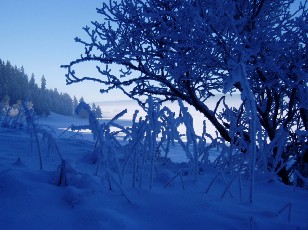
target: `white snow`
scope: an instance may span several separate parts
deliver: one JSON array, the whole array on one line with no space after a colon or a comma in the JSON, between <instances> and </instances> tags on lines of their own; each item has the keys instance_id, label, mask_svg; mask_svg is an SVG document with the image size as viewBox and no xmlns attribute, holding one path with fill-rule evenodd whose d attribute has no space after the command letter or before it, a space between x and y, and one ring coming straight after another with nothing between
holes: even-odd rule
<instances>
[{"instance_id":1,"label":"white snow","mask_svg":"<svg viewBox=\"0 0 308 230\"><path fill-rule=\"evenodd\" d=\"M219 171L208 166L198 177L196 184L192 177L183 173L183 190L181 177L177 176L169 185L170 180L182 169L186 167L186 163L176 163L158 164L151 191L148 185L149 180L145 179L142 187L132 188L130 173L124 176L123 192L111 180L112 190L109 190L108 179L101 173L95 176L96 166L90 162L90 157L95 145L89 133L78 134L67 131L59 138L64 129L72 125L86 124L86 120L53 114L47 118L41 118L40 123L56 130L54 134L61 153L66 161L66 171L68 186L58 186L61 161L58 155L52 152L48 153L46 145L42 143L43 161L43 170L39 171L39 160L36 145L31 152L30 135L22 130L0 128L0 229L120 229L272 229L308 229L308 190L283 185L276 179L269 181L257 175L255 183L255 199L253 204L248 204L249 184L246 178L242 178L242 183L236 177L229 190L222 198L225 188L223 176L228 184L232 178L226 174L220 174L211 186L209 186ZM176 159L185 159L185 154L178 145L172 149L172 154L182 156ZM242 184L242 197L240 195L240 184ZM123 124L126 125L127 121L123 120ZM290 221L288 218L290 209Z\"/></svg>"}]
</instances>

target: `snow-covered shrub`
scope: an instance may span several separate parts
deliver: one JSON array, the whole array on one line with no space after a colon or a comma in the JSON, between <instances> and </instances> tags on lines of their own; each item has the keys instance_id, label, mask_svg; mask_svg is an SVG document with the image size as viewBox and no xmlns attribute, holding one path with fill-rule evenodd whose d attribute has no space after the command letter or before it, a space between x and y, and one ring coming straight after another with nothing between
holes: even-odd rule
<instances>
[{"instance_id":1,"label":"snow-covered shrub","mask_svg":"<svg viewBox=\"0 0 308 230\"><path fill-rule=\"evenodd\" d=\"M123 127L114 122L119 118L127 111L124 110L108 122L100 124L94 113L91 111L90 106L83 102L78 105L76 112L77 114L81 109L88 112L89 116L89 125L77 126L72 126L71 129L78 130L87 128L91 130L96 141L96 146L92 153L92 162L97 164L96 174L98 174L100 166L105 168L105 173L109 181L113 173L117 175L119 184L122 184L124 178L131 174L133 187L137 186L141 187L145 181L145 175L148 179L148 186L152 189L154 176L158 165L163 165L168 162L168 155L171 145L178 141L186 152L190 165L189 174L194 175L195 181L199 170L199 162L202 159L203 164L208 163L208 159L209 149L217 145L206 146L205 137L199 137L194 133L192 123L191 117L188 112L177 118L174 113L169 108L165 107L161 108L161 104L155 101L150 96L143 107L146 112L145 118L138 118L138 110L135 111L132 121L131 127ZM183 123L187 128L187 132L183 135L178 132L177 127ZM124 137L121 143L117 137L119 133L123 133ZM193 145L193 153L191 153L190 145ZM115 128L119 131L110 131ZM185 109L182 104L181 110Z\"/></svg>"},{"instance_id":2,"label":"snow-covered shrub","mask_svg":"<svg viewBox=\"0 0 308 230\"><path fill-rule=\"evenodd\" d=\"M100 167L104 167L106 176L108 178L110 190L111 188L111 181L116 181L116 185L122 184L122 176L118 159L120 155L122 147L118 140L116 139L116 135L120 132L125 132L125 128L121 126L114 123L114 121L124 115L128 111L124 110L108 122L106 123L100 124L95 114L91 109L89 105L82 100L76 108L76 114L79 114L80 111L86 111L88 114L88 119L89 125L85 126L72 126L71 129L73 130L90 129L96 141L96 146L95 153L97 159L95 159L97 165L96 170L96 175L98 175ZM111 126L117 127L121 131L111 131ZM116 173L118 177L118 181L114 178L113 173Z\"/></svg>"},{"instance_id":3,"label":"snow-covered shrub","mask_svg":"<svg viewBox=\"0 0 308 230\"><path fill-rule=\"evenodd\" d=\"M39 154L39 158L40 170L43 170L42 156L40 144L37 129L37 125L36 123L34 110L30 108L28 108L26 102L22 102L24 103L22 104L25 111L26 120L29 128L32 130L34 135L38 150ZM32 145L32 135L31 136L31 147ZM30 133L32 134L32 132Z\"/></svg>"},{"instance_id":4,"label":"snow-covered shrub","mask_svg":"<svg viewBox=\"0 0 308 230\"><path fill-rule=\"evenodd\" d=\"M135 186L137 182L141 186L143 177L145 171L149 173L150 183L151 188L154 175L154 168L161 164L163 165L168 162L168 154L172 145L176 143L180 144L186 155L189 167L182 170L189 172L187 174L193 176L193 181L197 181L198 174L202 174L203 168L204 167L211 163L209 157L211 149L224 146L224 142L219 138L214 138L206 133L206 122L203 123L204 128L203 133L200 137L195 133L193 125L193 118L189 113L181 100L178 101L181 113L180 116L176 117L174 112L165 106L163 108L160 103L154 101L152 97L149 97L145 104L145 110L147 113L145 119L139 118L139 120L136 119L138 111L134 114L132 125L132 128L128 128L129 134L125 138L130 141L125 147L125 151L127 151L127 156L123 170L126 170L127 165L132 165L133 179L133 186ZM179 127L183 125L186 129L186 133L180 133ZM177 177L183 173L176 173ZM145 166L148 166L148 170L145 170Z\"/></svg>"},{"instance_id":5,"label":"snow-covered shrub","mask_svg":"<svg viewBox=\"0 0 308 230\"><path fill-rule=\"evenodd\" d=\"M114 189L114 186L118 187L124 195L123 187L128 183L133 187L141 187L146 184L152 189L154 182L163 181L161 178L165 178L164 186L167 187L177 178L180 180L184 189L184 177L191 179L196 183L200 175L204 175L205 170L208 165L218 167L222 174L227 175L231 178L229 184L226 181L226 188L222 197L228 192L228 188L236 178L252 180L251 161L251 154L243 152L243 149L249 149L246 140L249 127L245 121L251 119L245 111L246 107L242 105L239 110L234 108L230 108L226 105L220 116L230 124L231 136L232 141L230 145L226 144L223 138L218 135L215 138L206 132L206 122L203 123L203 132L200 136L196 134L193 125L193 118L181 100L178 100L180 110L180 114L177 118L174 112L159 103L150 96L143 106L146 113L146 117L138 117L139 111L135 111L130 127L124 127L116 123L116 120L120 118L127 110L124 110L109 121L101 123L85 102L81 102L77 108L77 113L81 108L89 113L89 124L80 126L71 126L72 130L90 129L96 141L95 148L92 153L91 162L96 164L96 175L101 176L107 179L110 189ZM164 166L168 161L168 154L174 143L181 145L187 158L187 163L181 165L182 168L176 170L166 178L160 173L164 174ZM256 136L256 162L254 170L261 174L267 165L266 152L262 147L264 139L260 138L258 129ZM219 153L216 157L210 155L213 149ZM180 126L185 127L185 132L180 134ZM119 137L120 132L122 134L121 141ZM270 151L270 147L266 150ZM265 152L260 153L261 150Z\"/></svg>"},{"instance_id":6,"label":"snow-covered shrub","mask_svg":"<svg viewBox=\"0 0 308 230\"><path fill-rule=\"evenodd\" d=\"M27 122L27 127L31 137L31 147L32 153L34 150L33 142L35 140L37 147L37 148L39 155L39 159L40 169L43 170L42 153L41 142L45 143L47 146L47 154L51 154L52 152L56 152L58 155L60 160L63 161L63 158L55 139L51 132L47 130L47 127L44 127L37 124L37 119L34 112L33 108L29 106L29 104L24 101L22 104L23 109L26 122ZM41 139L42 141L39 140ZM33 139L34 136L34 140Z\"/></svg>"},{"instance_id":7,"label":"snow-covered shrub","mask_svg":"<svg viewBox=\"0 0 308 230\"><path fill-rule=\"evenodd\" d=\"M137 116L139 112L137 109L134 114L132 122L132 126L126 131L128 131L123 141L129 142L124 146L125 155L124 157L125 159L122 171L123 178L129 165L131 166L132 170L132 186L135 187L137 182L141 186L143 178L144 165L147 158L146 154L147 154L146 146L144 142L144 139L147 128L147 119L143 120L141 117L137 122Z\"/></svg>"},{"instance_id":8,"label":"snow-covered shrub","mask_svg":"<svg viewBox=\"0 0 308 230\"><path fill-rule=\"evenodd\" d=\"M166 164L169 160L168 155L171 145L174 145L176 140L181 139L177 129L180 124L175 115L169 108L165 106L161 108L161 103L157 102L150 96L147 100L144 106L144 109L147 114L144 119L142 118L137 119L138 110L135 112L132 122L132 127L127 129L128 132L125 138L128 142L128 144L124 146L126 152L125 163L123 169L123 175L128 166L131 166L132 172L133 182L132 184L134 188L137 184L141 188L146 174L149 178L149 187L152 188L156 170L157 175L157 166Z\"/></svg>"},{"instance_id":9,"label":"snow-covered shrub","mask_svg":"<svg viewBox=\"0 0 308 230\"><path fill-rule=\"evenodd\" d=\"M201 112L217 130L220 136L231 145L230 153L237 148L244 154L249 154L251 175L256 171L268 169L270 173L275 172L285 184L289 184L294 170L305 158L307 139L298 138L295 130L308 131L307 85L307 2L290 0L272 1L238 1L230 0L204 1L166 1L137 1L109 1L101 6L97 11L102 21L93 23L83 28L88 38L76 38L75 41L83 45L85 52L75 60L62 67L67 69L67 83L71 84L88 80L102 83L100 92L107 93L114 89L119 89L127 96L138 101L145 96L152 96L161 101L173 101L180 98ZM242 108L237 108L239 117L234 121L219 119L217 108L208 106L208 98L223 93L240 93L243 103ZM96 63L96 69L101 76L83 76L77 67L90 61ZM286 140L281 148L274 145L277 141L281 127L285 130ZM264 154L262 149L267 150L269 144L271 151ZM293 160L294 167L286 167ZM112 66L118 66L119 74Z\"/></svg>"},{"instance_id":10,"label":"snow-covered shrub","mask_svg":"<svg viewBox=\"0 0 308 230\"><path fill-rule=\"evenodd\" d=\"M199 169L199 150L197 140L197 136L195 133L193 125L193 119L191 115L189 114L188 109L187 107L184 107L183 103L180 99L178 101L182 115L178 118L177 119L177 123L179 124L183 123L185 125L186 129L186 133L185 135L186 139L184 142L181 138L180 132L176 132L177 136L177 140L180 144L185 152L190 164L190 170L193 175L194 175L194 180L196 181L197 180L197 176Z\"/></svg>"},{"instance_id":11,"label":"snow-covered shrub","mask_svg":"<svg viewBox=\"0 0 308 230\"><path fill-rule=\"evenodd\" d=\"M1 120L1 126L3 127L12 128L16 128L18 129L24 127L24 126L26 122L25 116L25 112L23 106L21 105L21 101L18 101L17 103L12 106L10 106L7 104L2 103L2 105L0 105L0 108L2 112L0 114Z\"/></svg>"}]
</instances>

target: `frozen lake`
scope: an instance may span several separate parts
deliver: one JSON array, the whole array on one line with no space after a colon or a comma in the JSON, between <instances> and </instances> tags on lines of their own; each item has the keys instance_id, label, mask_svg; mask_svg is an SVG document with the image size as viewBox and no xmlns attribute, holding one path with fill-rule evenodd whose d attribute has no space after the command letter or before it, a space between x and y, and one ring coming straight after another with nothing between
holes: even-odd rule
<instances>
[{"instance_id":1,"label":"frozen lake","mask_svg":"<svg viewBox=\"0 0 308 230\"><path fill-rule=\"evenodd\" d=\"M142 109L135 101L131 100L118 100L120 101L115 101L95 102L95 104L101 107L104 119L109 119L122 111L122 110L127 109L128 111L122 118L121 116L121 121L127 120L125 121L131 121L135 110L139 110L139 116L145 117L146 113ZM185 105L188 107L189 111L193 118L194 126L196 134L201 134L203 127L203 121L206 120L203 114L197 111L191 106ZM237 94L232 96L226 96L226 102L230 107L234 107L238 108L241 103L240 95ZM214 110L217 102L223 95L219 95L209 99L206 104L209 108ZM167 102L162 105L167 107L177 114L179 114L179 107L177 102ZM208 120L206 123L207 127L207 132L212 135L216 134L215 133L215 129ZM221 107L217 110L221 111Z\"/></svg>"}]
</instances>

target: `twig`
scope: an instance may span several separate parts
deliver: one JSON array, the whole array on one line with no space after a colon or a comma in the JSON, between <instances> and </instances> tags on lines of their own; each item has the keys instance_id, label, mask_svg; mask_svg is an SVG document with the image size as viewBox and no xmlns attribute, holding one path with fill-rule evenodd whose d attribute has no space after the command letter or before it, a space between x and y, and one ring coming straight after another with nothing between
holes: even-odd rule
<instances>
[{"instance_id":1,"label":"twig","mask_svg":"<svg viewBox=\"0 0 308 230\"><path fill-rule=\"evenodd\" d=\"M65 133L70 129L72 129L70 128L74 125L73 124L71 125L66 129L59 135L59 139L63 134L64 136L64 132Z\"/></svg>"},{"instance_id":2,"label":"twig","mask_svg":"<svg viewBox=\"0 0 308 230\"><path fill-rule=\"evenodd\" d=\"M229 189L236 178L238 176L235 175L231 180L227 186L226 187L220 198L221 198L222 200L225 195L229 190Z\"/></svg>"},{"instance_id":3,"label":"twig","mask_svg":"<svg viewBox=\"0 0 308 230\"><path fill-rule=\"evenodd\" d=\"M182 172L183 171L179 170L176 175L172 177L164 187L165 190L166 188L169 184L171 184L172 181L175 180L176 177L180 176L182 184L183 190L185 189L184 186L182 174Z\"/></svg>"},{"instance_id":4,"label":"twig","mask_svg":"<svg viewBox=\"0 0 308 230\"><path fill-rule=\"evenodd\" d=\"M242 201L242 181L241 174L239 174L239 188L240 198L241 203Z\"/></svg>"},{"instance_id":5,"label":"twig","mask_svg":"<svg viewBox=\"0 0 308 230\"><path fill-rule=\"evenodd\" d=\"M59 186L67 186L67 182L66 171L66 167L65 160L62 160L60 174L58 185Z\"/></svg>"},{"instance_id":6,"label":"twig","mask_svg":"<svg viewBox=\"0 0 308 230\"><path fill-rule=\"evenodd\" d=\"M112 180L113 180L120 190L122 194L126 199L130 204L131 202L131 200L130 200L122 187L113 176L111 173L109 175ZM107 171L109 171L108 168Z\"/></svg>"},{"instance_id":7,"label":"twig","mask_svg":"<svg viewBox=\"0 0 308 230\"><path fill-rule=\"evenodd\" d=\"M289 203L284 206L278 211L278 215L279 215L287 209L288 209L288 222L290 222L291 218L291 212L292 206L291 202Z\"/></svg>"},{"instance_id":8,"label":"twig","mask_svg":"<svg viewBox=\"0 0 308 230\"><path fill-rule=\"evenodd\" d=\"M205 192L207 194L209 191L211 187L220 174L222 172L219 171L215 177L213 179L209 185Z\"/></svg>"},{"instance_id":9,"label":"twig","mask_svg":"<svg viewBox=\"0 0 308 230\"><path fill-rule=\"evenodd\" d=\"M208 187L205 192L207 194L212 186L214 182L215 182L219 175L221 175L222 178L225 186L227 186L226 180L225 179L221 171L219 171L215 177L213 179ZM233 198L233 197L232 193L228 190L229 195L230 193L231 198Z\"/></svg>"}]
</instances>

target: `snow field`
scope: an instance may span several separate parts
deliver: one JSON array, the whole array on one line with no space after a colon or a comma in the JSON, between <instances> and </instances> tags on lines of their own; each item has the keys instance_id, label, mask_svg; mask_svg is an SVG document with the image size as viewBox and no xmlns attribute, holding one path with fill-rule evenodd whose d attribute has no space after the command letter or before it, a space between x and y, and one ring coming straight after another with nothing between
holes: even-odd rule
<instances>
[{"instance_id":1,"label":"snow field","mask_svg":"<svg viewBox=\"0 0 308 230\"><path fill-rule=\"evenodd\" d=\"M253 204L249 204L248 199L249 190L247 178L237 178L221 173L210 166L199 171L198 180L194 183L193 177L186 174L188 163L173 163L169 161L156 164L152 189L149 188L150 172L144 172L142 186L137 185L132 188L132 169L129 168L124 176L122 190L111 180L112 191L110 190L107 176L103 166L99 168L98 175L95 175L96 165L91 162L95 143L91 139L91 134L76 134L69 131L58 137L63 132L60 128L68 127L71 123L78 124L84 123L80 119L61 116L54 114L40 122L55 129L55 137L60 150L66 163L67 186L58 186L61 167L61 161L58 155L53 152L48 153L46 146L42 143L42 153L43 170L39 171L39 163L37 149L31 150L30 135L20 130L0 128L0 144L1 148L0 163L0 202L1 206L0 229L308 229L308 208L307 191L299 188L285 186L276 179L269 181L261 177L256 176L255 200ZM172 151L180 156L186 155L177 145ZM291 214L289 222L289 209Z\"/></svg>"}]
</instances>

